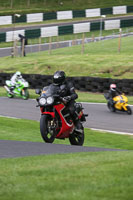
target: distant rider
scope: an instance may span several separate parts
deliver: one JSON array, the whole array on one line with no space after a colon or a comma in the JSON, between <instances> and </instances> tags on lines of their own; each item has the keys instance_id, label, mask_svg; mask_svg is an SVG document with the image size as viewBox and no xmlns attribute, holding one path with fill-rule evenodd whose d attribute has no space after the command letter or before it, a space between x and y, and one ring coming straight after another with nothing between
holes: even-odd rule
<instances>
[{"instance_id":1,"label":"distant rider","mask_svg":"<svg viewBox=\"0 0 133 200\"><path fill-rule=\"evenodd\" d=\"M115 102L114 103L113 98L121 94L121 93L116 86L116 84L112 84L110 85L109 96L109 100L112 106L114 106Z\"/></svg>"},{"instance_id":2,"label":"distant rider","mask_svg":"<svg viewBox=\"0 0 133 200\"><path fill-rule=\"evenodd\" d=\"M75 91L75 89L72 82L66 80L66 75L64 71L56 71L53 76L53 85L57 86L59 87L59 91L62 91L61 94L60 94L66 104L66 106L69 110L71 117L75 125L76 129L75 129L76 131L81 133L82 131L82 125L78 117L78 115L76 111L75 102L76 104L75 99L79 98L78 97L78 96Z\"/></svg>"},{"instance_id":3,"label":"distant rider","mask_svg":"<svg viewBox=\"0 0 133 200\"><path fill-rule=\"evenodd\" d=\"M19 80L22 79L22 76L20 71L17 71L11 78L11 86L10 91L12 92L16 86Z\"/></svg>"}]
</instances>

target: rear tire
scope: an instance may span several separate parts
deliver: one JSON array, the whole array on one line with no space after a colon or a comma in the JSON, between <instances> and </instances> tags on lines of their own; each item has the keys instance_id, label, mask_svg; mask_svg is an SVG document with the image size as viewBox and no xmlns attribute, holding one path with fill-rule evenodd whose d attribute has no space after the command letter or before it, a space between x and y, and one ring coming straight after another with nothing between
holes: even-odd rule
<instances>
[{"instance_id":1,"label":"rear tire","mask_svg":"<svg viewBox=\"0 0 133 200\"><path fill-rule=\"evenodd\" d=\"M75 131L74 130L72 134L70 134L69 139L71 145L75 145L82 146L84 142L84 129L83 127L83 132L81 133L79 133Z\"/></svg>"},{"instance_id":2,"label":"rear tire","mask_svg":"<svg viewBox=\"0 0 133 200\"><path fill-rule=\"evenodd\" d=\"M55 136L54 132L50 132L50 126L49 125L52 119L51 116L47 115L41 115L40 122L40 129L41 135L43 139L46 143L53 143L55 138Z\"/></svg>"},{"instance_id":3,"label":"rear tire","mask_svg":"<svg viewBox=\"0 0 133 200\"><path fill-rule=\"evenodd\" d=\"M13 98L14 96L8 92L7 93L8 98Z\"/></svg>"},{"instance_id":4,"label":"rear tire","mask_svg":"<svg viewBox=\"0 0 133 200\"><path fill-rule=\"evenodd\" d=\"M128 105L127 108L127 114L130 115L132 114L132 111L130 107Z\"/></svg>"},{"instance_id":5,"label":"rear tire","mask_svg":"<svg viewBox=\"0 0 133 200\"><path fill-rule=\"evenodd\" d=\"M26 100L29 98L29 91L26 89L24 89L24 96L22 93L22 97L25 101Z\"/></svg>"},{"instance_id":6,"label":"rear tire","mask_svg":"<svg viewBox=\"0 0 133 200\"><path fill-rule=\"evenodd\" d=\"M107 106L111 112L115 112L116 110L110 103L109 101L107 104Z\"/></svg>"}]
</instances>

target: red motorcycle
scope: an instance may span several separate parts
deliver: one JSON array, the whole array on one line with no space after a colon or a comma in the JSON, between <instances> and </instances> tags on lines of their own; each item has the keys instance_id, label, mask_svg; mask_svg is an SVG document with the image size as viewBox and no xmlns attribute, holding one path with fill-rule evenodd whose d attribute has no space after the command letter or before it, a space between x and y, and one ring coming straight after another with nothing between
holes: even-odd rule
<instances>
[{"instance_id":1,"label":"red motorcycle","mask_svg":"<svg viewBox=\"0 0 133 200\"><path fill-rule=\"evenodd\" d=\"M81 133L77 132L76 133L76 128L72 120L67 107L61 95L57 94L57 88L51 84L51 85L44 88L43 91L37 89L35 94L40 94L40 96L37 100L38 104L37 106L39 106L41 111L40 125L40 129L41 135L43 139L46 143L53 143L55 139L55 138L60 139L70 138L69 139L71 145L83 145L84 141L84 129L82 125L82 129ZM83 114L83 109L81 104L80 103L76 103L76 108L78 115L79 118L81 122L86 121L85 117L89 115L87 115Z\"/></svg>"}]
</instances>

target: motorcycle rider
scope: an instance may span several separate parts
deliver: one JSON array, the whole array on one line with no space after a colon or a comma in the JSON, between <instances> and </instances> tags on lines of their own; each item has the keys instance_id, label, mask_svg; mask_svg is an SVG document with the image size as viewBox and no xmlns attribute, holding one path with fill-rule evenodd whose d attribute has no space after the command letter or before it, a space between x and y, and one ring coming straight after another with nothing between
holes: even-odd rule
<instances>
[{"instance_id":1,"label":"motorcycle rider","mask_svg":"<svg viewBox=\"0 0 133 200\"><path fill-rule=\"evenodd\" d=\"M18 81L20 80L18 79L22 79L22 76L20 71L17 71L11 78L11 85L10 90L11 94L12 92L16 86Z\"/></svg>"},{"instance_id":2,"label":"motorcycle rider","mask_svg":"<svg viewBox=\"0 0 133 200\"><path fill-rule=\"evenodd\" d=\"M109 100L111 105L114 106L115 102L114 100L113 102L113 98L121 94L121 93L116 86L116 84L110 84L109 96Z\"/></svg>"},{"instance_id":3,"label":"motorcycle rider","mask_svg":"<svg viewBox=\"0 0 133 200\"><path fill-rule=\"evenodd\" d=\"M59 88L61 91L61 97L63 97L63 101L65 102L66 106L68 109L70 113L72 119L74 123L76 128L75 127L75 131L80 132L78 133L82 133L82 125L78 117L78 113L76 111L75 102L76 104L75 99L79 98L78 97L78 95L76 93L72 82L66 80L66 75L64 71L56 71L53 76L53 84L59 86Z\"/></svg>"}]
</instances>

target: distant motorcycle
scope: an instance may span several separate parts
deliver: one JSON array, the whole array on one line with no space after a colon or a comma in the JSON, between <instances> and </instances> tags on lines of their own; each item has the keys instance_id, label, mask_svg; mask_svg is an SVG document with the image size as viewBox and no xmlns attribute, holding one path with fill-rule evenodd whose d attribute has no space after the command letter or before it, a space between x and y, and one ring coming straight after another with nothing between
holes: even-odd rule
<instances>
[{"instance_id":1,"label":"distant motorcycle","mask_svg":"<svg viewBox=\"0 0 133 200\"><path fill-rule=\"evenodd\" d=\"M108 93L107 93L105 94L104 95L104 96L108 102L107 101L107 105L110 111L113 112L117 111L118 109L118 111L127 112L127 114L131 115L132 113L132 111L129 105L128 104L128 98L124 95L126 94L119 95L113 98L114 105L112 105L109 99Z\"/></svg>"},{"instance_id":2,"label":"distant motorcycle","mask_svg":"<svg viewBox=\"0 0 133 200\"><path fill-rule=\"evenodd\" d=\"M7 92L7 96L10 98L16 97L20 97L26 100L27 99L29 98L29 92L28 90L29 84L25 79L21 78L21 80L20 78L13 90L11 90L12 84L11 86L11 82L10 80L6 80L5 84L6 83L7 84L3 87L5 88Z\"/></svg>"},{"instance_id":3,"label":"distant motorcycle","mask_svg":"<svg viewBox=\"0 0 133 200\"><path fill-rule=\"evenodd\" d=\"M56 89L52 86L48 86L44 88L44 89L41 94L41 90L36 90L36 93L41 95L40 96L37 100L38 104L37 106L39 106L41 111L40 125L40 129L41 135L44 141L48 143L53 143L56 138L58 139L62 139L69 138L70 144L73 145L83 145L84 141L84 129L82 125L82 132L80 133L76 132L74 123L73 123L72 119L63 99L60 95L56 93ZM77 110L78 116L81 122L86 121L85 117L88 116L83 113L83 109L81 104L80 103L76 103Z\"/></svg>"}]
</instances>

